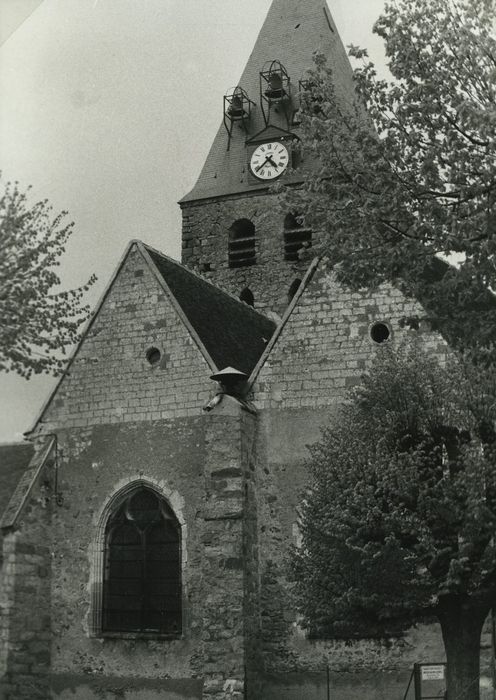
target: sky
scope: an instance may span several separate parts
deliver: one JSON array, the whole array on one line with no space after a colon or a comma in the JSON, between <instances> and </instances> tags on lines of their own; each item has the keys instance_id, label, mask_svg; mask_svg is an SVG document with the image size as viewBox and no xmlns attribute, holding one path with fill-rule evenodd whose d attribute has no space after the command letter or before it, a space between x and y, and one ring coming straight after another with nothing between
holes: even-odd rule
<instances>
[{"instance_id":1,"label":"sky","mask_svg":"<svg viewBox=\"0 0 496 700\"><path fill-rule=\"evenodd\" d=\"M64 210L76 224L59 271L64 287L79 286L94 273L99 277L86 299L94 307L130 239L138 238L179 260L181 221L177 201L193 187L222 118L222 96L238 82L272 0L0 0L0 167L3 181L18 180L23 188L31 185L34 200L49 199L55 213ZM24 431L29 430L56 381L46 375L25 380L11 373L0 373L0 442L20 440ZM380 69L385 64L381 41L372 34L372 26L383 8L384 0L328 0L329 7L345 45L352 43L366 48Z\"/></svg>"}]
</instances>

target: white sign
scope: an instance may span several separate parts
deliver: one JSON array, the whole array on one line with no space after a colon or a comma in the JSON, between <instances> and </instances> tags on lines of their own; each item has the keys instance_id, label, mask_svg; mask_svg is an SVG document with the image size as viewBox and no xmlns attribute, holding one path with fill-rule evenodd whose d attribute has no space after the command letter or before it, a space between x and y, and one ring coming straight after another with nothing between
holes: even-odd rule
<instances>
[{"instance_id":1,"label":"white sign","mask_svg":"<svg viewBox=\"0 0 496 700\"><path fill-rule=\"evenodd\" d=\"M445 667L442 665L423 665L421 668L421 675L422 681L439 680L444 680L445 676Z\"/></svg>"}]
</instances>

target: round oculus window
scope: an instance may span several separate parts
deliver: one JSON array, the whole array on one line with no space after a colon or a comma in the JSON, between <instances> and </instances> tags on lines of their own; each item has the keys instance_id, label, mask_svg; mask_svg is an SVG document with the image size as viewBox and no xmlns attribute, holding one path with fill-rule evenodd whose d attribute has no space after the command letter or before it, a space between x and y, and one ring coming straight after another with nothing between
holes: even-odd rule
<instances>
[{"instance_id":1,"label":"round oculus window","mask_svg":"<svg viewBox=\"0 0 496 700\"><path fill-rule=\"evenodd\" d=\"M372 325L370 329L370 335L372 340L377 344L382 344L388 341L391 335L391 331L389 325L383 322L377 322Z\"/></svg>"},{"instance_id":2,"label":"round oculus window","mask_svg":"<svg viewBox=\"0 0 496 700\"><path fill-rule=\"evenodd\" d=\"M146 358L149 364L153 366L157 365L160 361L161 357L161 353L159 349L152 347L153 348L149 348L146 352Z\"/></svg>"}]
</instances>

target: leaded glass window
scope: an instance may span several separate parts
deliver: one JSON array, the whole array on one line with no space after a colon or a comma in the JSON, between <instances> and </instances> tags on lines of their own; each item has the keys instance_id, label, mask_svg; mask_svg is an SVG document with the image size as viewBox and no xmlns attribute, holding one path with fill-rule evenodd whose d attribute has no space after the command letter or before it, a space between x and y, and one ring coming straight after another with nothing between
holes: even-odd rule
<instances>
[{"instance_id":1,"label":"leaded glass window","mask_svg":"<svg viewBox=\"0 0 496 700\"><path fill-rule=\"evenodd\" d=\"M180 526L170 506L151 489L143 487L132 492L109 519L105 533L105 555L103 611L103 632L146 633L177 635L181 634L181 541Z\"/></svg>"}]
</instances>

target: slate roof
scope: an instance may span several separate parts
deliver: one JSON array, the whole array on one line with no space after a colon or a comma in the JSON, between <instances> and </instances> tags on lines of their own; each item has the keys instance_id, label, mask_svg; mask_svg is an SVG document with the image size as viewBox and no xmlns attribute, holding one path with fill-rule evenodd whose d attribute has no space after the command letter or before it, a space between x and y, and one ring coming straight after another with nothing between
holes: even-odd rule
<instances>
[{"instance_id":1,"label":"slate roof","mask_svg":"<svg viewBox=\"0 0 496 700\"><path fill-rule=\"evenodd\" d=\"M34 448L32 444L26 442L24 443L18 443L0 444L0 517L4 513L15 490L22 476L26 470L34 454Z\"/></svg>"},{"instance_id":2,"label":"slate roof","mask_svg":"<svg viewBox=\"0 0 496 700\"><path fill-rule=\"evenodd\" d=\"M276 328L275 323L249 306L192 272L179 263L151 248L144 246L152 261L215 364L218 370L231 366L249 375L259 360Z\"/></svg>"},{"instance_id":3,"label":"slate roof","mask_svg":"<svg viewBox=\"0 0 496 700\"><path fill-rule=\"evenodd\" d=\"M266 127L260 104L260 88L259 75L266 62L276 59L283 63L291 79L293 104L297 103L296 97L299 89L299 82L313 65L312 56L315 50L321 50L328 58L328 65L333 69L336 93L340 99L348 100L354 91L351 65L327 6L326 0L274 0L239 83L245 90L254 104L248 135L235 123L229 151L227 151L228 138L225 126L221 124L198 180L192 190L181 200L181 204L209 197L266 190L268 185L252 181L248 178L246 141ZM287 131L289 125L281 112L278 116L272 108L270 123ZM219 118L222 118L222 96L218 95ZM302 178L297 176L285 180L297 182ZM297 135L297 129L290 125L288 129Z\"/></svg>"}]
</instances>

